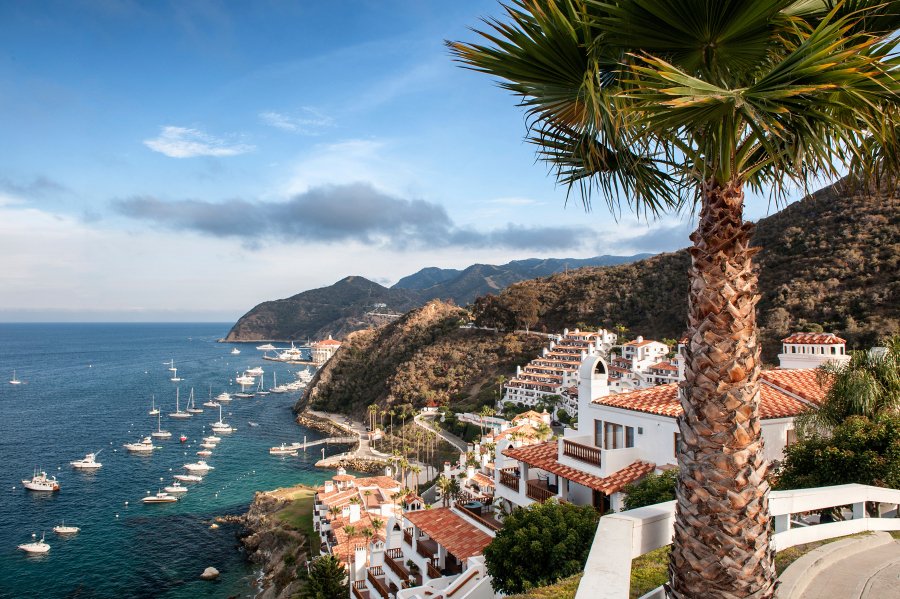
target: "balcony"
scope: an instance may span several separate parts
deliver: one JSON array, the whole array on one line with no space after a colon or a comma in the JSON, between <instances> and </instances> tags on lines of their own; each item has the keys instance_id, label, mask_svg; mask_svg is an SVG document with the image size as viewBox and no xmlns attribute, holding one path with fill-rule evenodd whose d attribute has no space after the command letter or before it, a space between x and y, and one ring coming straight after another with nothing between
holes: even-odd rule
<instances>
[{"instance_id":1,"label":"balcony","mask_svg":"<svg viewBox=\"0 0 900 599\"><path fill-rule=\"evenodd\" d=\"M441 578L443 575L439 569L429 561L427 564L427 576L431 579Z\"/></svg>"},{"instance_id":2,"label":"balcony","mask_svg":"<svg viewBox=\"0 0 900 599\"><path fill-rule=\"evenodd\" d=\"M542 503L551 498L556 496L556 489L550 486L547 481L537 480L529 480L527 483L526 496L529 498Z\"/></svg>"},{"instance_id":3,"label":"balcony","mask_svg":"<svg viewBox=\"0 0 900 599\"><path fill-rule=\"evenodd\" d=\"M410 577L415 580L415 587L422 584L422 575L417 572L414 574L405 566L404 561L405 559L400 549L390 549L385 552L384 560L389 568L400 580L403 584L405 589L409 584Z\"/></svg>"},{"instance_id":4,"label":"balcony","mask_svg":"<svg viewBox=\"0 0 900 599\"><path fill-rule=\"evenodd\" d=\"M431 560L438 552L438 545L434 540L420 537L417 542L416 549L417 553L428 560Z\"/></svg>"},{"instance_id":5,"label":"balcony","mask_svg":"<svg viewBox=\"0 0 900 599\"><path fill-rule=\"evenodd\" d=\"M352 587L352 591L353 595L356 599L370 599L370 595L368 590L366 586L366 581L363 580L353 581Z\"/></svg>"},{"instance_id":6,"label":"balcony","mask_svg":"<svg viewBox=\"0 0 900 599\"><path fill-rule=\"evenodd\" d=\"M502 528L502 523L492 514L490 506L485 506L480 502L475 501L466 503L457 502L455 505L458 509L487 528L496 532Z\"/></svg>"},{"instance_id":7,"label":"balcony","mask_svg":"<svg viewBox=\"0 0 900 599\"><path fill-rule=\"evenodd\" d=\"M367 571L367 578L369 582L382 599L389 599L390 592L384 580L385 575L382 566L377 566L375 567L370 567Z\"/></svg>"},{"instance_id":8,"label":"balcony","mask_svg":"<svg viewBox=\"0 0 900 599\"><path fill-rule=\"evenodd\" d=\"M585 445L567 439L563 439L563 455L600 467L601 465L601 449L597 447Z\"/></svg>"},{"instance_id":9,"label":"balcony","mask_svg":"<svg viewBox=\"0 0 900 599\"><path fill-rule=\"evenodd\" d=\"M515 469L505 469L500 471L500 483L509 488L519 493L519 483L520 477L515 473Z\"/></svg>"}]
</instances>

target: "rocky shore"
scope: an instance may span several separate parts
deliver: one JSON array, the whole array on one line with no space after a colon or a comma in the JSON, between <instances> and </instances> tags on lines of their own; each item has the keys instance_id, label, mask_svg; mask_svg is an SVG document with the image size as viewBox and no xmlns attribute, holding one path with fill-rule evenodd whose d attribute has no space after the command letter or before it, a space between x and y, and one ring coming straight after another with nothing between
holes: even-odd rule
<instances>
[{"instance_id":1,"label":"rocky shore","mask_svg":"<svg viewBox=\"0 0 900 599\"><path fill-rule=\"evenodd\" d=\"M351 458L339 461L328 466L335 469L342 468L348 471L376 474L384 474L387 463L383 461L368 460Z\"/></svg>"},{"instance_id":2,"label":"rocky shore","mask_svg":"<svg viewBox=\"0 0 900 599\"><path fill-rule=\"evenodd\" d=\"M321 432L331 437L354 435L357 434L349 428L338 424L329 419L317 416L307 412L303 412L296 415L296 422L304 427Z\"/></svg>"},{"instance_id":3,"label":"rocky shore","mask_svg":"<svg viewBox=\"0 0 900 599\"><path fill-rule=\"evenodd\" d=\"M298 569L303 569L311 554L308 538L302 529L312 527L311 518L305 523L303 510L292 509L296 501L310 501L314 490L301 486L281 490L257 492L247 512L243 515L219 517L217 521L239 524L244 528L238 537L246 550L250 561L261 566L257 599L288 599L297 594L304 584L298 573Z\"/></svg>"}]
</instances>

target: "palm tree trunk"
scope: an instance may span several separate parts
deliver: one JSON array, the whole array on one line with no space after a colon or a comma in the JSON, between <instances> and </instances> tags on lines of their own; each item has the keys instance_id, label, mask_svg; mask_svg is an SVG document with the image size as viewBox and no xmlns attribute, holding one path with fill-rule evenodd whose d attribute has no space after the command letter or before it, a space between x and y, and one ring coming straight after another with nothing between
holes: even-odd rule
<instances>
[{"instance_id":1,"label":"palm tree trunk","mask_svg":"<svg viewBox=\"0 0 900 599\"><path fill-rule=\"evenodd\" d=\"M759 352L754 310L759 298L752 258L759 248L749 248L753 225L742 220L744 194L741 182L733 181L724 186L712 181L703 186L703 201L698 228L692 235L689 302L689 341L686 357L686 379L681 386L681 402L685 413L679 420L681 439L678 450L679 469L674 543L669 565L669 596L678 599L760 599L772 597L776 578L768 503L767 463L764 459L759 416Z\"/></svg>"}]
</instances>

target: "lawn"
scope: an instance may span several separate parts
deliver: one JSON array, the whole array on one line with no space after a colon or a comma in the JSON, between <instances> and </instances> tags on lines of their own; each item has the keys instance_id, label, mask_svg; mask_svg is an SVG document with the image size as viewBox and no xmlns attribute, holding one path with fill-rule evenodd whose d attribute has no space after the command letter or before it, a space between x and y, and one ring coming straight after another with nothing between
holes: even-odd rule
<instances>
[{"instance_id":1,"label":"lawn","mask_svg":"<svg viewBox=\"0 0 900 599\"><path fill-rule=\"evenodd\" d=\"M313 529L312 514L314 505L315 489L300 486L290 489L283 497L292 500L274 516L285 525L300 531L307 537L311 555L318 555L319 541L318 533Z\"/></svg>"}]
</instances>

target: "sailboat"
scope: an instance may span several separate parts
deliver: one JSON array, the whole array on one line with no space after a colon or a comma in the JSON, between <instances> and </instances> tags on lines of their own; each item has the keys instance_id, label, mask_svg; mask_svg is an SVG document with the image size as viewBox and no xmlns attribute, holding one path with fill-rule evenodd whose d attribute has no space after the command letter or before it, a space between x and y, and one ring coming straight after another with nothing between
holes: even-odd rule
<instances>
[{"instance_id":1,"label":"sailboat","mask_svg":"<svg viewBox=\"0 0 900 599\"><path fill-rule=\"evenodd\" d=\"M187 412L192 414L196 414L203 413L203 408L196 408L195 403L194 390L192 386L190 393L189 403L188 404L190 407L187 408Z\"/></svg>"},{"instance_id":2,"label":"sailboat","mask_svg":"<svg viewBox=\"0 0 900 599\"><path fill-rule=\"evenodd\" d=\"M211 425L212 430L217 433L225 433L234 431L235 429L230 425L226 423L222 420L222 409L220 404L219 409L219 420Z\"/></svg>"},{"instance_id":3,"label":"sailboat","mask_svg":"<svg viewBox=\"0 0 900 599\"><path fill-rule=\"evenodd\" d=\"M172 369L169 369L173 371L173 375L170 379L170 381L175 382L179 382L184 380L184 379L177 376L177 368L170 368Z\"/></svg>"},{"instance_id":4,"label":"sailboat","mask_svg":"<svg viewBox=\"0 0 900 599\"><path fill-rule=\"evenodd\" d=\"M171 438L172 434L171 432L162 430L161 427L161 416L158 412L158 430L151 433L151 437L159 439L166 439Z\"/></svg>"},{"instance_id":5,"label":"sailboat","mask_svg":"<svg viewBox=\"0 0 900 599\"><path fill-rule=\"evenodd\" d=\"M16 378L16 372L14 369L13 374L13 378L8 382L13 385L19 385L23 382Z\"/></svg>"},{"instance_id":6,"label":"sailboat","mask_svg":"<svg viewBox=\"0 0 900 599\"><path fill-rule=\"evenodd\" d=\"M268 395L270 392L264 389L264 375L260 375L259 381L255 395L261 396Z\"/></svg>"},{"instance_id":7,"label":"sailboat","mask_svg":"<svg viewBox=\"0 0 900 599\"><path fill-rule=\"evenodd\" d=\"M167 365L170 367L168 368L171 372L172 371L178 370L174 367L174 359L172 359L168 362L165 362L162 364Z\"/></svg>"},{"instance_id":8,"label":"sailboat","mask_svg":"<svg viewBox=\"0 0 900 599\"><path fill-rule=\"evenodd\" d=\"M191 418L193 415L185 411L180 410L179 401L179 394L180 388L176 388L176 410L174 413L170 413L168 417L179 419L184 419Z\"/></svg>"},{"instance_id":9,"label":"sailboat","mask_svg":"<svg viewBox=\"0 0 900 599\"><path fill-rule=\"evenodd\" d=\"M159 415L160 413L160 409L155 407L155 395L153 395L151 401L151 410L147 413L150 415Z\"/></svg>"}]
</instances>

